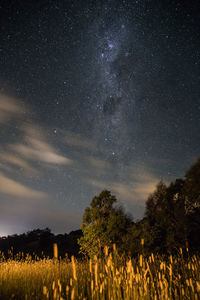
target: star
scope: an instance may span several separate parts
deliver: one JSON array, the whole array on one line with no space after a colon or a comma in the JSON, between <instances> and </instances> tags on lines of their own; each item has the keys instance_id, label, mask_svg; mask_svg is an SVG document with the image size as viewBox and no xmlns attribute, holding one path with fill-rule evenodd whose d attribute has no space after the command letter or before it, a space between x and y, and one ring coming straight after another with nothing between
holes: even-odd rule
<instances>
[{"instance_id":1,"label":"star","mask_svg":"<svg viewBox=\"0 0 200 300\"><path fill-rule=\"evenodd\" d=\"M109 50L112 50L114 48L114 44L111 42L109 42L108 45Z\"/></svg>"}]
</instances>

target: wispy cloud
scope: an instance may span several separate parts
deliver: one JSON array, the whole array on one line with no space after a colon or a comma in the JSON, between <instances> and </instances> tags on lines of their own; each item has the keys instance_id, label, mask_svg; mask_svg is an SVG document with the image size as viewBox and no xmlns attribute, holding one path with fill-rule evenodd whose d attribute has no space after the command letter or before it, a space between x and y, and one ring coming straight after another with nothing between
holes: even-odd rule
<instances>
[{"instance_id":1,"label":"wispy cloud","mask_svg":"<svg viewBox=\"0 0 200 300\"><path fill-rule=\"evenodd\" d=\"M43 192L32 189L14 180L7 177L2 173L0 173L0 193L11 196L18 197L26 198L43 199L47 197L47 194Z\"/></svg>"},{"instance_id":2,"label":"wispy cloud","mask_svg":"<svg viewBox=\"0 0 200 300\"><path fill-rule=\"evenodd\" d=\"M18 157L13 153L1 153L0 160L3 165L8 169L8 165L11 165L10 169L11 171L11 167L14 166L18 167L22 170L24 170L26 174L30 175L34 175L38 174L38 170L37 170L31 166L30 165L29 163L22 158ZM1 166L2 168L2 165Z\"/></svg>"},{"instance_id":3,"label":"wispy cloud","mask_svg":"<svg viewBox=\"0 0 200 300\"><path fill-rule=\"evenodd\" d=\"M141 173L134 174L128 173L127 176L126 181L122 182L110 181L111 182L106 181L102 181L94 179L88 179L88 183L101 189L109 189L118 196L119 199L121 199L126 202L131 204L135 204L138 203L144 205L145 201L146 201L149 194L153 192L159 180L160 179L153 174L148 171L144 171L144 168Z\"/></svg>"},{"instance_id":4,"label":"wispy cloud","mask_svg":"<svg viewBox=\"0 0 200 300\"><path fill-rule=\"evenodd\" d=\"M18 116L20 115L22 110L21 110L19 105L16 101L16 100L8 96L0 94L0 123L6 123L12 117L17 115Z\"/></svg>"},{"instance_id":5,"label":"wispy cloud","mask_svg":"<svg viewBox=\"0 0 200 300\"><path fill-rule=\"evenodd\" d=\"M10 128L15 135L9 136L4 135L3 142L0 146L0 195L4 195L9 196L14 201L16 197L26 199L43 199L49 197L46 193L37 190L36 186L37 182L33 180L33 186L30 187L23 183L28 175L32 181L33 176L35 179L39 178L42 180L43 176L43 172L51 168L51 170L58 165L67 165L72 164L72 160L64 155L56 148L52 144L48 139L47 129L45 129L41 126L36 124L32 118L25 122L24 113L25 112L31 115L31 109L27 107L21 107L20 102L13 98L0 95L0 124L5 133L10 133ZM7 121L9 125L9 129L7 126ZM40 162L40 166L36 163Z\"/></svg>"},{"instance_id":6,"label":"wispy cloud","mask_svg":"<svg viewBox=\"0 0 200 300\"><path fill-rule=\"evenodd\" d=\"M65 143L70 146L77 147L89 150L97 150L97 148L95 144L90 140L86 138L81 137L81 136L68 131L63 131L63 133L62 133L64 138L63 139L64 143Z\"/></svg>"},{"instance_id":7,"label":"wispy cloud","mask_svg":"<svg viewBox=\"0 0 200 300\"><path fill-rule=\"evenodd\" d=\"M1 162L0 168L4 169L10 167L15 173L15 168L12 168L17 166L27 174L34 175L38 174L38 170L30 164L37 162L41 162L45 164L47 168L57 164L60 165L67 165L72 164L72 160L69 158L63 155L53 146L47 141L47 136L44 130L40 127L33 124L31 126L23 123L19 128L19 135L21 135L19 143L11 143L4 145L4 149L0 149L0 164Z\"/></svg>"},{"instance_id":8,"label":"wispy cloud","mask_svg":"<svg viewBox=\"0 0 200 300\"><path fill-rule=\"evenodd\" d=\"M19 154L24 156L26 159L39 161L52 164L71 164L72 162L73 161L57 153L56 152L54 148L45 142L43 141L38 140L34 138L29 138L29 142L27 145L19 144L13 145L12 144L11 149L15 151Z\"/></svg>"},{"instance_id":9,"label":"wispy cloud","mask_svg":"<svg viewBox=\"0 0 200 300\"><path fill-rule=\"evenodd\" d=\"M88 161L91 166L101 171L107 171L111 169L111 164L108 162L104 160L91 156L87 158Z\"/></svg>"},{"instance_id":10,"label":"wispy cloud","mask_svg":"<svg viewBox=\"0 0 200 300\"><path fill-rule=\"evenodd\" d=\"M9 96L0 94L0 123L4 126L8 121L11 126L11 119L13 123L13 130L16 135L20 137L20 142L17 143L10 141L10 143L4 145L4 149L0 148L1 156L0 162L4 162L8 163L13 166L17 166L23 168L27 171L33 171L33 169L30 165L30 161L39 161L44 163L64 165L73 163L71 159L64 156L48 141L46 131L40 126L35 123L33 119L29 119L29 123L25 122L25 119L28 119L27 114L31 116L31 110L29 107L20 105L19 101Z\"/></svg>"}]
</instances>

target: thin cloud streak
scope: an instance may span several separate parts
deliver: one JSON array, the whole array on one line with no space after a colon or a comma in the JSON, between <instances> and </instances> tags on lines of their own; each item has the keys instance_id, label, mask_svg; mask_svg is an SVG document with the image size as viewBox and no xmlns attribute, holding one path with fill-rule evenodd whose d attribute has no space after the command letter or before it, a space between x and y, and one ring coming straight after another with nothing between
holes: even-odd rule
<instances>
[{"instance_id":1,"label":"thin cloud streak","mask_svg":"<svg viewBox=\"0 0 200 300\"><path fill-rule=\"evenodd\" d=\"M35 190L28 187L14 180L7 177L2 173L0 173L0 193L11 196L17 197L28 198L33 199L31 198L39 199L43 199L47 197L48 196L46 193Z\"/></svg>"},{"instance_id":2,"label":"thin cloud streak","mask_svg":"<svg viewBox=\"0 0 200 300\"><path fill-rule=\"evenodd\" d=\"M12 149L18 153L22 155L27 158L26 159L39 161L50 164L61 164L65 165L68 164L72 164L72 160L58 153L55 149L47 140L47 135L44 129L36 125L32 124L31 126L26 124L21 128L24 133L24 142L17 144L12 145Z\"/></svg>"},{"instance_id":3,"label":"thin cloud streak","mask_svg":"<svg viewBox=\"0 0 200 300\"><path fill-rule=\"evenodd\" d=\"M125 180L129 183L124 183L111 181L111 182L92 179L88 179L88 183L93 186L97 187L101 189L109 189L114 193L121 199L126 202L132 204L140 203L140 204L144 205L148 197L154 190L159 180L156 176L147 171L145 172L144 173L144 168L142 174L131 174L127 175L127 179ZM130 178L134 178L134 179L130 181Z\"/></svg>"},{"instance_id":4,"label":"thin cloud streak","mask_svg":"<svg viewBox=\"0 0 200 300\"><path fill-rule=\"evenodd\" d=\"M2 162L2 163L6 164L6 167L9 163L9 165L19 167L19 168L24 170L28 175L37 175L39 173L38 170L37 170L29 165L25 160L16 156L15 154L11 153L1 153L1 157L0 158Z\"/></svg>"},{"instance_id":5,"label":"thin cloud streak","mask_svg":"<svg viewBox=\"0 0 200 300\"><path fill-rule=\"evenodd\" d=\"M95 144L90 140L85 138L82 138L81 136L68 131L63 131L63 137L64 135L63 142L70 146L83 148L84 149L92 151L97 150L97 148Z\"/></svg>"},{"instance_id":6,"label":"thin cloud streak","mask_svg":"<svg viewBox=\"0 0 200 300\"><path fill-rule=\"evenodd\" d=\"M5 123L10 120L10 117L17 116L18 116L21 114L21 110L20 107L16 101L12 98L8 96L0 94L0 123L6 124Z\"/></svg>"},{"instance_id":7,"label":"thin cloud streak","mask_svg":"<svg viewBox=\"0 0 200 300\"><path fill-rule=\"evenodd\" d=\"M56 164L71 164L72 162L73 161L63 156L56 153L55 154L55 149L46 143L45 142L33 139L30 139L30 143L29 145L17 144L12 146L12 150L15 150L18 154L23 155L27 159L39 161L47 163Z\"/></svg>"},{"instance_id":8,"label":"thin cloud streak","mask_svg":"<svg viewBox=\"0 0 200 300\"><path fill-rule=\"evenodd\" d=\"M108 162L104 160L91 156L87 158L87 159L91 166L99 170L106 171L111 169L111 164Z\"/></svg>"}]
</instances>

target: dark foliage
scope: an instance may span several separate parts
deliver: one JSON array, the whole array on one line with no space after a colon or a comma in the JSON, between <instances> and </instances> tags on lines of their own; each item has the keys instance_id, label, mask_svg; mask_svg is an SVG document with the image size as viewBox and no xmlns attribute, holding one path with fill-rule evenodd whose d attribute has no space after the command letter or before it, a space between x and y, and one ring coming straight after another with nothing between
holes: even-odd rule
<instances>
[{"instance_id":1,"label":"dark foliage","mask_svg":"<svg viewBox=\"0 0 200 300\"><path fill-rule=\"evenodd\" d=\"M190 250L194 252L200 250L200 243L199 239L200 233L200 159L198 159L196 163L186 172L185 179L178 179L171 183L167 186L162 183L159 183L154 193L150 195L146 203L146 210L145 214L151 229L154 234L152 240L152 245L151 250L155 250L159 252L172 252L176 251L180 248L190 248Z\"/></svg>"},{"instance_id":2,"label":"dark foliage","mask_svg":"<svg viewBox=\"0 0 200 300\"><path fill-rule=\"evenodd\" d=\"M7 258L9 255L11 249L14 256L15 255L20 252L23 252L25 256L27 253L33 256L46 257L53 258L53 244L57 243L60 257L64 258L67 253L68 258L73 255L77 257L80 256L79 251L79 247L76 240L82 236L82 231L80 230L73 231L68 234L61 234L55 235L51 232L49 228L43 229L37 229L23 234L17 235L13 235L6 237L0 238L0 248Z\"/></svg>"}]
</instances>

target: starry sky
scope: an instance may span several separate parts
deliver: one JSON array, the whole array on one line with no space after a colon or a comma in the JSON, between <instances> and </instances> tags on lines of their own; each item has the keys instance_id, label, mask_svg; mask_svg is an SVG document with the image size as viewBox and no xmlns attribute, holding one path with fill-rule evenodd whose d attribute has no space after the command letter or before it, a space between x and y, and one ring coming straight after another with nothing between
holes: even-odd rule
<instances>
[{"instance_id":1,"label":"starry sky","mask_svg":"<svg viewBox=\"0 0 200 300\"><path fill-rule=\"evenodd\" d=\"M20 233L37 228L50 227L54 233L68 232L79 228L85 207L89 205L94 195L99 194L102 189L109 189L135 220L143 217L146 199L161 179L167 182L183 176L186 169L196 160L200 153L200 12L198 1L109 0L105 1L60 0L38 1L13 0L0 2L0 235Z\"/></svg>"}]
</instances>

